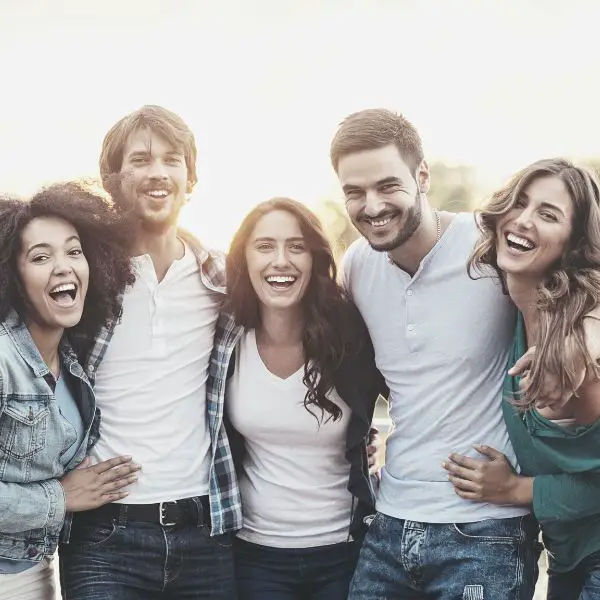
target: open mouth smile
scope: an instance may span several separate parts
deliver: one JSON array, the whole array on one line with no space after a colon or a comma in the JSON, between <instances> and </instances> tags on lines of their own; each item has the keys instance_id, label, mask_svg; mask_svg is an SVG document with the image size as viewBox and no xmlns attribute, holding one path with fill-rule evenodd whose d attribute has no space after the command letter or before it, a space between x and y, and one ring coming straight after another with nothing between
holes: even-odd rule
<instances>
[{"instance_id":1,"label":"open mouth smile","mask_svg":"<svg viewBox=\"0 0 600 600\"><path fill-rule=\"evenodd\" d=\"M77 284L73 282L68 283L60 284L52 288L48 293L52 301L56 304L64 308L72 307L76 302L79 288Z\"/></svg>"},{"instance_id":2,"label":"open mouth smile","mask_svg":"<svg viewBox=\"0 0 600 600\"><path fill-rule=\"evenodd\" d=\"M522 236L518 236L511 232L505 233L505 238L508 246L510 249L521 253L525 253L530 251L536 248L536 244L531 240L527 238Z\"/></svg>"},{"instance_id":3,"label":"open mouth smile","mask_svg":"<svg viewBox=\"0 0 600 600\"><path fill-rule=\"evenodd\" d=\"M294 275L271 275L265 277L265 280L269 286L276 290L285 290L291 288L294 284L297 281L298 277Z\"/></svg>"},{"instance_id":4,"label":"open mouth smile","mask_svg":"<svg viewBox=\"0 0 600 600\"><path fill-rule=\"evenodd\" d=\"M368 224L374 229L382 228L389 224L396 216L396 214L388 214L386 215L380 215L375 218L371 218L369 217L363 216L360 220Z\"/></svg>"}]
</instances>

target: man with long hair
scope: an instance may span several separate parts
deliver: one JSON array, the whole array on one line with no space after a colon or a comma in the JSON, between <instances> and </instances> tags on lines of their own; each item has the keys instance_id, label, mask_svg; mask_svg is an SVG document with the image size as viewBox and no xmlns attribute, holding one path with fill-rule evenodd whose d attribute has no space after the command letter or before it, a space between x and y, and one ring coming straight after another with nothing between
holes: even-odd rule
<instances>
[{"instance_id":1,"label":"man with long hair","mask_svg":"<svg viewBox=\"0 0 600 600\"><path fill-rule=\"evenodd\" d=\"M194 238L177 227L177 217L196 181L196 147L193 134L179 116L161 107L145 106L115 123L105 138L99 163L104 186L111 194L117 207L131 219L131 254L137 282L122 297L122 316L98 332L90 343L84 367L94 387L102 419L100 439L92 454L97 462L114 455L115 449L134 456L143 468L127 499L75 516L69 542L61 548L62 587L69 600L162 598L206 598L228 600L235 598L231 533L241 527L240 497L229 447L222 420L222 406L206 405L206 381L216 322L224 295L224 257L205 248Z\"/></svg>"}]
</instances>

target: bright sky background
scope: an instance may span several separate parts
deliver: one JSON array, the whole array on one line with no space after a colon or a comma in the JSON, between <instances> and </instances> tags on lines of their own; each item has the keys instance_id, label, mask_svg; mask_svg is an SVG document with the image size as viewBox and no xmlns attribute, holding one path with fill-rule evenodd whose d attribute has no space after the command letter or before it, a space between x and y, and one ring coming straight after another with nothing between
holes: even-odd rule
<instances>
[{"instance_id":1,"label":"bright sky background","mask_svg":"<svg viewBox=\"0 0 600 600\"><path fill-rule=\"evenodd\" d=\"M310 203L339 194L328 160L329 143L339 121L350 112L369 107L386 107L403 112L420 130L428 157L473 165L482 181L495 185L520 166L544 156L563 154L577 157L600 156L600 47L597 40L600 4L597 0L237 0L0 0L0 190L25 194L52 180L97 175L97 160L103 135L120 117L146 103L161 104L180 114L195 132L200 150L200 182L182 221L208 243L225 249L243 214L257 202L275 195L287 195Z\"/></svg>"}]
</instances>

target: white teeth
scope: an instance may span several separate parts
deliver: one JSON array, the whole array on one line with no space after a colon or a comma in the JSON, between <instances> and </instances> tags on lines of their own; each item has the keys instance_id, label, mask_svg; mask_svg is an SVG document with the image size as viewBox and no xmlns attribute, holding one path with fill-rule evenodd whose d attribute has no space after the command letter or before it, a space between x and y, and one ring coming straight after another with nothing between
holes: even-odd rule
<instances>
[{"instance_id":1,"label":"white teeth","mask_svg":"<svg viewBox=\"0 0 600 600\"><path fill-rule=\"evenodd\" d=\"M290 282L291 283L295 282L296 278L297 277L289 276L268 276L266 279L267 282L272 283L286 283Z\"/></svg>"},{"instance_id":2,"label":"white teeth","mask_svg":"<svg viewBox=\"0 0 600 600\"><path fill-rule=\"evenodd\" d=\"M56 293L74 291L76 290L76 285L73 283L65 283L67 284L62 284L57 286L50 290L50 293Z\"/></svg>"},{"instance_id":3,"label":"white teeth","mask_svg":"<svg viewBox=\"0 0 600 600\"><path fill-rule=\"evenodd\" d=\"M372 226L376 227L380 227L384 226L389 223L392 219L392 217L388 217L383 219L377 220L371 220L371 222Z\"/></svg>"},{"instance_id":4,"label":"white teeth","mask_svg":"<svg viewBox=\"0 0 600 600\"><path fill-rule=\"evenodd\" d=\"M164 190L151 190L147 192L148 195L159 198L165 197L168 195L168 191Z\"/></svg>"},{"instance_id":5,"label":"white teeth","mask_svg":"<svg viewBox=\"0 0 600 600\"><path fill-rule=\"evenodd\" d=\"M528 250L535 248L535 244L529 240L525 238L517 236L512 233L507 233L507 240L514 244L516 244Z\"/></svg>"}]
</instances>

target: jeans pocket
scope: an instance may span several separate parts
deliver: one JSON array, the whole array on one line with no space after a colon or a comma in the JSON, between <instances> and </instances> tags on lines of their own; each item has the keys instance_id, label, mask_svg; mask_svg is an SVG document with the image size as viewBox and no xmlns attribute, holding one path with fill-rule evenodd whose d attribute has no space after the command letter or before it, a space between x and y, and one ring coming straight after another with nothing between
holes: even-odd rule
<instances>
[{"instance_id":1,"label":"jeans pocket","mask_svg":"<svg viewBox=\"0 0 600 600\"><path fill-rule=\"evenodd\" d=\"M210 540L211 540L217 545L223 548L228 548L226 549L232 548L233 544L233 536L231 533L227 533L211 537L209 531L207 531L208 536Z\"/></svg>"},{"instance_id":2,"label":"jeans pocket","mask_svg":"<svg viewBox=\"0 0 600 600\"><path fill-rule=\"evenodd\" d=\"M118 535L119 529L115 520L113 520L109 523L100 523L86 522L76 518L74 518L68 545L80 548L92 548L107 545Z\"/></svg>"},{"instance_id":3,"label":"jeans pocket","mask_svg":"<svg viewBox=\"0 0 600 600\"><path fill-rule=\"evenodd\" d=\"M470 523L452 523L451 526L460 537L472 542L482 542L492 544L508 544L515 545L520 543L521 539L520 530L509 527L503 527L500 519L491 521L482 521Z\"/></svg>"}]
</instances>

